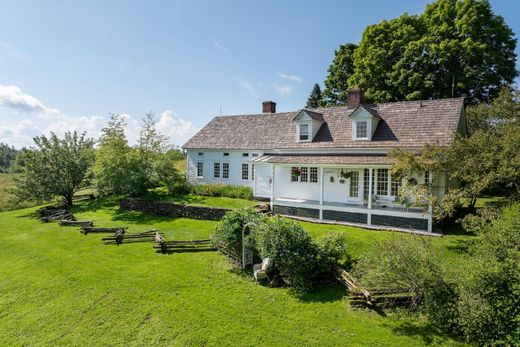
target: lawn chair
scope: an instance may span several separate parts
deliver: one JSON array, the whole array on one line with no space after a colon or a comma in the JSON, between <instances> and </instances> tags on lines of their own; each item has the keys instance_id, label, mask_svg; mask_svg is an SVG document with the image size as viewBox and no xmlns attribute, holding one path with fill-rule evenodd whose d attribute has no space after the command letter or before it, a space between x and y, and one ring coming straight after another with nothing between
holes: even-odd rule
<instances>
[{"instance_id":1,"label":"lawn chair","mask_svg":"<svg viewBox=\"0 0 520 347\"><path fill-rule=\"evenodd\" d=\"M270 265L270 259L265 257L262 261L262 263L253 265L253 273L256 281L262 280L264 279L268 279L267 272L267 270Z\"/></svg>"}]
</instances>

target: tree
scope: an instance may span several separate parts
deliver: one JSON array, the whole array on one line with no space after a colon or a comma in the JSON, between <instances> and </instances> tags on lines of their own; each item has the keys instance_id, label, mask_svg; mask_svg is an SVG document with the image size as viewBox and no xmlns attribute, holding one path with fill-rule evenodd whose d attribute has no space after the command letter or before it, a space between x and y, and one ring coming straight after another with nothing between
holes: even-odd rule
<instances>
[{"instance_id":1,"label":"tree","mask_svg":"<svg viewBox=\"0 0 520 347\"><path fill-rule=\"evenodd\" d=\"M314 109L319 107L322 106L323 102L323 98L320 86L316 83L314 86L308 99L305 107L310 109Z\"/></svg>"},{"instance_id":2,"label":"tree","mask_svg":"<svg viewBox=\"0 0 520 347\"><path fill-rule=\"evenodd\" d=\"M439 0L427 6L425 12L418 16L403 15L398 18L367 27L364 32L359 46L354 55L354 73L347 82L351 85L357 85L365 88L367 98L377 102L466 96L470 103L489 102L498 95L501 88L512 84L517 74L515 65L516 57L515 51L516 45L514 34L502 17L494 14L488 1L466 0Z\"/></svg>"},{"instance_id":3,"label":"tree","mask_svg":"<svg viewBox=\"0 0 520 347\"><path fill-rule=\"evenodd\" d=\"M94 141L86 137L86 133L79 135L75 132L66 132L62 139L52 132L50 137L42 136L34 138L36 148L26 151L24 159L25 163L21 176L15 179L15 187L13 191L17 201L45 201L57 196L63 197L67 205L71 206L74 193L81 188L94 157L93 145Z\"/></svg>"},{"instance_id":4,"label":"tree","mask_svg":"<svg viewBox=\"0 0 520 347\"><path fill-rule=\"evenodd\" d=\"M451 189L441 201L434 201L434 214L438 220L452 214L455 208L467 201L473 208L478 197L484 192L499 188L511 198L518 198L520 194L520 110L516 92L512 93L505 87L499 96L489 105L470 106L468 110L469 120L473 132L469 137L459 136L448 146L427 145L417 155L410 152L398 150L391 151L390 155L395 161L391 169L392 174L400 177L424 172L425 171L446 173L450 182L458 182L460 187Z\"/></svg>"},{"instance_id":5,"label":"tree","mask_svg":"<svg viewBox=\"0 0 520 347\"><path fill-rule=\"evenodd\" d=\"M0 173L5 173L9 171L11 165L14 161L17 155L18 151L12 146L2 143L0 143Z\"/></svg>"},{"instance_id":6,"label":"tree","mask_svg":"<svg viewBox=\"0 0 520 347\"><path fill-rule=\"evenodd\" d=\"M338 106L346 104L346 95L349 88L349 83L348 81L350 77L354 72L354 53L357 48L357 45L350 43L346 43L348 44L340 45L339 49L335 51L333 60L328 69L328 74L325 82L325 89L323 92L323 106Z\"/></svg>"},{"instance_id":7,"label":"tree","mask_svg":"<svg viewBox=\"0 0 520 347\"><path fill-rule=\"evenodd\" d=\"M144 194L149 186L150 173L140 153L136 150L129 146L124 131L126 127L126 119L120 115L113 114L106 127L103 128L99 146L96 152L96 160L93 170L95 185L100 194L106 195L111 194L126 194L136 196Z\"/></svg>"}]
</instances>

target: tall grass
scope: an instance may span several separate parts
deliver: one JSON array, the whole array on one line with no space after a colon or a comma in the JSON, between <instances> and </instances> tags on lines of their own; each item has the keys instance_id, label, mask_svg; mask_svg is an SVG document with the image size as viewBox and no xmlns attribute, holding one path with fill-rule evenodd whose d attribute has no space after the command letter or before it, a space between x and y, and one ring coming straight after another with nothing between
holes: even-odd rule
<instances>
[{"instance_id":1,"label":"tall grass","mask_svg":"<svg viewBox=\"0 0 520 347\"><path fill-rule=\"evenodd\" d=\"M222 197L237 198L249 200L253 200L253 191L250 187L244 186L233 185L217 184L199 184L195 185L191 185L191 193L197 195L215 197Z\"/></svg>"}]
</instances>

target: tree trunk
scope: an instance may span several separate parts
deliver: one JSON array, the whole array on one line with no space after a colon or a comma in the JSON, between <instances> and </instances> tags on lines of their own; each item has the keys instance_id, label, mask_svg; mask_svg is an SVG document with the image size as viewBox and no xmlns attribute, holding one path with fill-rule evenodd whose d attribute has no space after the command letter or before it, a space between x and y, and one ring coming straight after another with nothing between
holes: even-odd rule
<instances>
[{"instance_id":1,"label":"tree trunk","mask_svg":"<svg viewBox=\"0 0 520 347\"><path fill-rule=\"evenodd\" d=\"M64 196L67 208L68 207L72 207L73 205L73 194L68 194Z\"/></svg>"}]
</instances>

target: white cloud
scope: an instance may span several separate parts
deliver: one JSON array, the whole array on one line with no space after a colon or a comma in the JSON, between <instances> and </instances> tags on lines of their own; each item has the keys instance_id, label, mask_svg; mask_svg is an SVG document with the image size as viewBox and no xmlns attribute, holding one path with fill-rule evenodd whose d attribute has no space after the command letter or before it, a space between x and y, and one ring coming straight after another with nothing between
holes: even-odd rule
<instances>
[{"instance_id":1,"label":"white cloud","mask_svg":"<svg viewBox=\"0 0 520 347\"><path fill-rule=\"evenodd\" d=\"M296 82L301 83L303 82L301 77L300 77L296 75L290 75L283 73L279 72L278 75L281 78L291 80Z\"/></svg>"},{"instance_id":2,"label":"white cloud","mask_svg":"<svg viewBox=\"0 0 520 347\"><path fill-rule=\"evenodd\" d=\"M32 113L32 112L39 113L45 115L54 115L59 114L58 109L50 108L46 106L36 98L30 95L23 93L19 87L13 86L4 86L0 85L0 107L4 107L9 108L15 110L19 112Z\"/></svg>"},{"instance_id":3,"label":"white cloud","mask_svg":"<svg viewBox=\"0 0 520 347\"><path fill-rule=\"evenodd\" d=\"M292 92L292 87L288 85L280 85L274 82L273 87L278 94L282 96L287 96L291 94Z\"/></svg>"},{"instance_id":4,"label":"white cloud","mask_svg":"<svg viewBox=\"0 0 520 347\"><path fill-rule=\"evenodd\" d=\"M17 61L20 62L29 62L29 58L21 51L12 46L6 42L0 41L0 57L5 57L11 60Z\"/></svg>"},{"instance_id":5,"label":"white cloud","mask_svg":"<svg viewBox=\"0 0 520 347\"><path fill-rule=\"evenodd\" d=\"M66 131L76 131L81 132L86 131L88 136L96 139L100 137L102 129L108 121L108 116L79 116L67 115L54 108L50 108L33 96L23 93L21 89L15 86L0 86L0 112L8 115L2 119L0 127L0 141L19 147L35 145L32 138L43 134L48 135L52 132L62 135ZM159 115L157 128L165 135L169 136L171 145L183 145L196 131L193 124L177 115L172 110L166 110ZM129 114L122 114L128 123L125 133L130 143L135 144L139 136L141 117L134 117ZM13 117L8 117L10 112Z\"/></svg>"},{"instance_id":6,"label":"white cloud","mask_svg":"<svg viewBox=\"0 0 520 347\"><path fill-rule=\"evenodd\" d=\"M240 86L243 89L249 93L254 95L255 93L255 89L252 83L251 83L244 79L240 77L234 77L234 79Z\"/></svg>"},{"instance_id":7,"label":"white cloud","mask_svg":"<svg viewBox=\"0 0 520 347\"><path fill-rule=\"evenodd\" d=\"M223 52L228 53L228 48L220 44L219 42L215 41L214 40L213 46L217 49Z\"/></svg>"}]
</instances>

